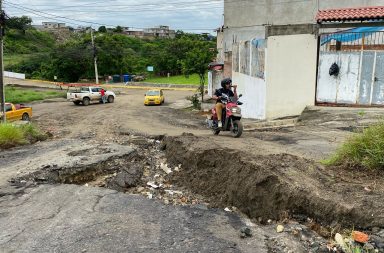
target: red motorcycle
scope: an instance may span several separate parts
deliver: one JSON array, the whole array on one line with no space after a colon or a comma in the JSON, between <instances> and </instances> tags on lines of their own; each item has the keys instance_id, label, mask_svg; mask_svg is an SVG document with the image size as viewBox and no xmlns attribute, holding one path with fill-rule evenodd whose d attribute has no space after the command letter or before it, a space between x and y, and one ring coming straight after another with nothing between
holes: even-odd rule
<instances>
[{"instance_id":1,"label":"red motorcycle","mask_svg":"<svg viewBox=\"0 0 384 253\"><path fill-rule=\"evenodd\" d=\"M208 116L207 123L207 127L211 129L216 136L222 131L230 131L233 137L238 138L242 135L243 130L243 126L240 120L242 119L241 108L238 106L243 104L239 101L234 98L235 97L230 97L224 94L223 94L221 99L221 103L225 104L222 115L222 128L218 128L218 119L216 110L215 106L212 110L212 115ZM241 94L239 98L242 96Z\"/></svg>"}]
</instances>

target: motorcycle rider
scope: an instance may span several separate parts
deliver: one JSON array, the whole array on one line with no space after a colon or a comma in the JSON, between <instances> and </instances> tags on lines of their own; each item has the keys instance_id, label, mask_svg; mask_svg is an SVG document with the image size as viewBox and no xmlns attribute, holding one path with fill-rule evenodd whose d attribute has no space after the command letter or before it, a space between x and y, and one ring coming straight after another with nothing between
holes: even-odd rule
<instances>
[{"instance_id":1,"label":"motorcycle rider","mask_svg":"<svg viewBox=\"0 0 384 253\"><path fill-rule=\"evenodd\" d=\"M218 118L218 127L222 129L222 113L225 106L221 101L223 94L227 95L229 97L235 97L236 101L238 99L237 90L237 85L232 86L232 82L231 78L226 78L221 81L221 84L222 88L218 89L213 96L213 99L217 100L216 105L216 110ZM234 90L232 91L231 89L233 86Z\"/></svg>"}]
</instances>

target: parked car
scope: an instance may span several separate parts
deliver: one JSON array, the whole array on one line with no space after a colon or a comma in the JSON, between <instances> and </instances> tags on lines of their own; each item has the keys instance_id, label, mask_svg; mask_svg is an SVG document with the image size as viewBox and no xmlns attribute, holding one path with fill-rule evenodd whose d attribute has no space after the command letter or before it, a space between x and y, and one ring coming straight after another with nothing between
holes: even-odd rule
<instances>
[{"instance_id":1,"label":"parked car","mask_svg":"<svg viewBox=\"0 0 384 253\"><path fill-rule=\"evenodd\" d=\"M165 101L164 95L162 90L150 90L146 92L144 101L144 105L160 105L164 103Z\"/></svg>"},{"instance_id":2,"label":"parked car","mask_svg":"<svg viewBox=\"0 0 384 253\"><path fill-rule=\"evenodd\" d=\"M102 88L100 87L81 87L79 91L68 93L67 94L67 100L72 102L76 105L83 104L84 106L88 106L91 102L98 102L102 103L101 94L100 92ZM108 103L113 103L115 99L116 96L114 92L110 91L105 91L105 95L107 99L106 99Z\"/></svg>"},{"instance_id":3,"label":"parked car","mask_svg":"<svg viewBox=\"0 0 384 253\"><path fill-rule=\"evenodd\" d=\"M16 120L30 121L30 120L32 116L32 108L30 107L28 107L22 104L19 104L5 103L5 112L7 121L18 121ZM2 112L0 112L0 119L4 118L3 117Z\"/></svg>"}]
</instances>

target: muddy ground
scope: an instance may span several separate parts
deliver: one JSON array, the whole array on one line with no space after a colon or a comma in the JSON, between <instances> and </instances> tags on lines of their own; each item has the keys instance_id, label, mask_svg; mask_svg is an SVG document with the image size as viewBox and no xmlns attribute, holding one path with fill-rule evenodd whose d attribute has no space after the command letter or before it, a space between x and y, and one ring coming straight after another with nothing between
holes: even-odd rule
<instances>
[{"instance_id":1,"label":"muddy ground","mask_svg":"<svg viewBox=\"0 0 384 253\"><path fill-rule=\"evenodd\" d=\"M227 225L217 225L213 238L225 237L229 244L216 240L208 249L198 245L195 252L246 252L251 249L255 252L324 252L332 233L355 227L376 233L384 227L382 175L337 168L325 168L318 162L331 154L341 142L355 130L374 121L381 114L380 110L371 110L362 118L357 110L336 110L326 111L316 108L309 108L295 127L269 129L261 131L245 132L242 138L234 139L227 134L214 136L204 127L204 118L196 112L183 109L187 104L184 98L192 93L183 91L165 91L166 104L162 106L143 107L144 91L140 90L121 89L114 104L94 104L86 107L76 106L61 99L33 103L34 116L32 121L45 131L52 133L52 138L47 142L0 152L0 204L4 210L0 215L0 224L14 227L13 219L17 219L21 215L27 219L33 212L10 215L12 206L30 207L32 203L18 199L40 198L39 194L60 194L60 184L73 184L64 189L69 195L79 191L92 194L94 187L103 187L127 194L118 196L127 200L132 196L154 201L156 207L163 210L166 206L187 207L203 210L209 216L212 211L225 209L232 212L221 212L218 219L239 219L236 224L228 223L234 232L220 235ZM0 244L8 251L15 250L14 243L32 232L31 227L17 223L16 227L0 235ZM238 240L240 227L249 225L256 235L247 241ZM135 252L168 251L161 242L154 240L150 250L141 249L139 245L134 245ZM68 208L72 213L59 217L61 223L68 219L78 219L83 216ZM275 228L278 223L286 224L286 233L276 235ZM184 252L188 244L175 244L174 252ZM202 228L191 218L195 236ZM67 251L62 248L63 242L55 241L58 251ZM171 222L155 226L174 228ZM158 233L148 233L155 238L160 237ZM96 219L99 210L92 209ZM58 223L56 215L48 216ZM129 244L121 244L117 252ZM131 209L146 208L132 205ZM54 246L48 243L44 250ZM12 243L5 238L14 237ZM39 240L43 240L44 235L39 235ZM252 245L247 251L245 245ZM141 242L145 245L147 237ZM253 122L244 121L247 125ZM109 217L116 222L114 216Z\"/></svg>"}]
</instances>

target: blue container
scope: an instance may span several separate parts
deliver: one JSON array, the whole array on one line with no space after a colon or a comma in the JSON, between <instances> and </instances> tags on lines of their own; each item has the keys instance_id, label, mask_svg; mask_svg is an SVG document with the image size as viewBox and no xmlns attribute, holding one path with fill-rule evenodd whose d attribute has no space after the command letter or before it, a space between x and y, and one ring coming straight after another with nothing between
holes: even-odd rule
<instances>
[{"instance_id":1,"label":"blue container","mask_svg":"<svg viewBox=\"0 0 384 253\"><path fill-rule=\"evenodd\" d=\"M130 75L126 74L124 76L123 74L123 79L125 83L129 82L130 80L131 82Z\"/></svg>"}]
</instances>

